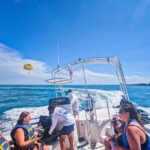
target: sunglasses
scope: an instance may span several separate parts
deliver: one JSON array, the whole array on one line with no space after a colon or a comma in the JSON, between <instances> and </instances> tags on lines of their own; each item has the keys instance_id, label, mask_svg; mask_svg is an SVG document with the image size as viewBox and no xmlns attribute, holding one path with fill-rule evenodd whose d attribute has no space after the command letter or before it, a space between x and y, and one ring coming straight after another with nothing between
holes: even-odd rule
<instances>
[{"instance_id":1,"label":"sunglasses","mask_svg":"<svg viewBox=\"0 0 150 150\"><path fill-rule=\"evenodd\" d=\"M118 113L121 114L125 112L129 112L129 109L127 108L123 108L125 109L120 109Z\"/></svg>"}]
</instances>

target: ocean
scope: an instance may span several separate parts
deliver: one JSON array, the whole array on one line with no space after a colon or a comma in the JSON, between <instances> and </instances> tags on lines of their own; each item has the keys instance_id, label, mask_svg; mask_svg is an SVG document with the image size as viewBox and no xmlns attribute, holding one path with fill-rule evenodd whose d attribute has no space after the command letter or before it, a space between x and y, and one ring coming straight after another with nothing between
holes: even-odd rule
<instances>
[{"instance_id":1,"label":"ocean","mask_svg":"<svg viewBox=\"0 0 150 150\"><path fill-rule=\"evenodd\" d=\"M39 115L47 114L47 107L49 103L49 99L55 97L54 87L50 85L0 85L0 120L2 120L3 124L8 124L7 122L9 121L16 120L21 112L25 110L31 112L33 118L38 116ZM119 86L115 85L88 85L88 87L84 87L83 85L66 85L65 87L64 85L65 92L69 89L73 89L74 92L78 95L80 103L80 110L82 110L84 106L82 99L86 99L86 90L83 90L88 88L90 95L95 98L94 99L96 103L96 108L106 107L106 103L104 103L105 99L107 98L109 102L109 106L110 105L114 106L119 104L121 97L122 93L119 90ZM150 86L129 86L127 87L128 91L130 100L138 105L148 112L150 113L150 101L149 103L150 95ZM85 92L84 94L82 93Z\"/></svg>"}]
</instances>

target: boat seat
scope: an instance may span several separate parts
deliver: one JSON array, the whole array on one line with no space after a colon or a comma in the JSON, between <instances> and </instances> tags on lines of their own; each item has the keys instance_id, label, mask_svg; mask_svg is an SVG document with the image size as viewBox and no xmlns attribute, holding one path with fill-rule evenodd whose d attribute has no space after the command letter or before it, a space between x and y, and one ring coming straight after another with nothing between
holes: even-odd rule
<instances>
[{"instance_id":1,"label":"boat seat","mask_svg":"<svg viewBox=\"0 0 150 150\"><path fill-rule=\"evenodd\" d=\"M69 112L71 113L72 111L71 102L69 98L67 97L60 97L56 98L53 98L49 99L49 108L51 105L61 107L65 109Z\"/></svg>"},{"instance_id":2,"label":"boat seat","mask_svg":"<svg viewBox=\"0 0 150 150\"><path fill-rule=\"evenodd\" d=\"M101 122L101 123L99 124L99 134L100 134L100 141L101 143L104 143L104 140L111 131L109 132L110 127L108 127L109 126L110 120L109 119L107 119ZM108 133L109 132L109 133Z\"/></svg>"},{"instance_id":3,"label":"boat seat","mask_svg":"<svg viewBox=\"0 0 150 150\"><path fill-rule=\"evenodd\" d=\"M100 135L105 135L106 133L105 132L107 125L108 123L109 125L110 120L109 119L105 119L107 120L102 120L104 121L100 122L99 127L99 131Z\"/></svg>"},{"instance_id":4,"label":"boat seat","mask_svg":"<svg viewBox=\"0 0 150 150\"><path fill-rule=\"evenodd\" d=\"M113 128L109 126L107 127L106 128L106 135L109 136L107 135L111 135L116 134L114 132L114 128Z\"/></svg>"},{"instance_id":5,"label":"boat seat","mask_svg":"<svg viewBox=\"0 0 150 150\"><path fill-rule=\"evenodd\" d=\"M104 143L104 139L108 136L104 135L102 136L101 137L101 143L105 144Z\"/></svg>"}]
</instances>

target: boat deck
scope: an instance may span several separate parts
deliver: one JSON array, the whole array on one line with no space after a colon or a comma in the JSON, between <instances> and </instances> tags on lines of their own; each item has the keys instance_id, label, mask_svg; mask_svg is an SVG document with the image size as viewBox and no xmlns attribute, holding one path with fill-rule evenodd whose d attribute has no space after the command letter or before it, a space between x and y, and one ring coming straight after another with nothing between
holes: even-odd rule
<instances>
[{"instance_id":1,"label":"boat deck","mask_svg":"<svg viewBox=\"0 0 150 150\"><path fill-rule=\"evenodd\" d=\"M77 148L75 145L75 150L96 150L96 149L100 150L104 150L105 148L103 144L102 143L99 143L95 144L91 144L91 148L89 145L83 146L85 147ZM50 150L60 150L59 138L58 140L54 142L49 145L47 145L49 149Z\"/></svg>"}]
</instances>

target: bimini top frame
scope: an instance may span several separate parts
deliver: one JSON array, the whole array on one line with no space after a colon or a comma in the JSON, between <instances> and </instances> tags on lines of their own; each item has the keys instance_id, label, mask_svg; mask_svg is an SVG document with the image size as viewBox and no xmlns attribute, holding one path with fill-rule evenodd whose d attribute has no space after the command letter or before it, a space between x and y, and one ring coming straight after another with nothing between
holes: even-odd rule
<instances>
[{"instance_id":1,"label":"bimini top frame","mask_svg":"<svg viewBox=\"0 0 150 150\"><path fill-rule=\"evenodd\" d=\"M52 71L52 78L54 79L59 72L64 72L71 69L79 67L84 67L85 65L94 64L108 64L112 65L116 73L118 80L120 84L120 88L123 93L124 93L126 100L130 101L129 100L129 98L126 86L126 83L122 68L121 64L118 58L116 57L98 57L96 58L90 58L84 59L80 59L76 61L71 62L67 64L60 66L59 66Z\"/></svg>"},{"instance_id":2,"label":"bimini top frame","mask_svg":"<svg viewBox=\"0 0 150 150\"><path fill-rule=\"evenodd\" d=\"M70 78L53 78L45 80L47 83L54 84L61 84L59 83L64 84L71 83L72 81L72 79Z\"/></svg>"}]
</instances>

